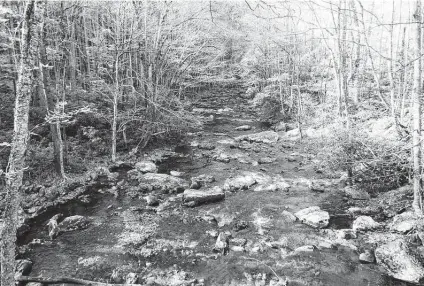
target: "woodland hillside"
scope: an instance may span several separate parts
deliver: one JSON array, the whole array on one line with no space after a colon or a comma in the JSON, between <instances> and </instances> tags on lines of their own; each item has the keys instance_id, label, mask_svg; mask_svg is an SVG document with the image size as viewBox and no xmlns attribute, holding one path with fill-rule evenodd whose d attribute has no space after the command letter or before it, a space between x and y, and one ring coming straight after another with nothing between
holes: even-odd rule
<instances>
[{"instance_id":1,"label":"woodland hillside","mask_svg":"<svg viewBox=\"0 0 424 286\"><path fill-rule=\"evenodd\" d=\"M296 0L90 1L78 0L62 1L32 0L28 1L2 1L0 8L0 145L1 285L50 285L61 284L92 285L306 285L419 285L424 282L424 242L422 164L422 13L421 0Z\"/></svg>"}]
</instances>

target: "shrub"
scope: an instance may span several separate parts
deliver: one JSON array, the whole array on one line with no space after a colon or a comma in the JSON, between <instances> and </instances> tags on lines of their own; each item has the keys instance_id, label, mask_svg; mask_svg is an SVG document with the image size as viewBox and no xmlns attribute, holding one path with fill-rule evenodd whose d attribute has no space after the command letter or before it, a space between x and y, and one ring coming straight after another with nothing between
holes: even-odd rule
<instances>
[{"instance_id":1,"label":"shrub","mask_svg":"<svg viewBox=\"0 0 424 286\"><path fill-rule=\"evenodd\" d=\"M357 130L352 130L349 135L346 131L335 132L335 136L324 143L324 153L327 153L325 161L331 170L343 170L348 172L350 181L372 194L383 191L387 191L403 185L407 183L412 173L410 165L410 148L405 148L405 142L398 142L378 141Z\"/></svg>"}]
</instances>

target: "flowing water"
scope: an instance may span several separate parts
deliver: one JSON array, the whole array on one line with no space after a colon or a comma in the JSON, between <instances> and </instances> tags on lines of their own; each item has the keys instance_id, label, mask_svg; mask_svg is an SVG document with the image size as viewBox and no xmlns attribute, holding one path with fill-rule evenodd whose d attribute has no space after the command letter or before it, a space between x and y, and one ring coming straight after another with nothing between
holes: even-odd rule
<instances>
[{"instance_id":1,"label":"flowing water","mask_svg":"<svg viewBox=\"0 0 424 286\"><path fill-rule=\"evenodd\" d=\"M177 285L177 279L170 274L184 271L189 277L204 278L204 285L268 285L277 277L287 277L290 285L332 285L336 286L377 285L381 286L408 285L384 276L376 264L361 264L358 259L359 252L346 246L331 248L320 247L311 252L294 253L290 251L304 245L315 245L326 240L325 231L319 231L298 222L288 222L282 211L295 212L306 207L317 205L331 213L329 229L349 228L352 218L344 213L349 204L335 186L322 193L312 192L307 188L300 185L285 192L256 192L248 190L227 194L224 201L190 208L181 206L180 198L175 194L159 195L168 207L159 213L147 208L144 200L122 194L117 199L111 194L103 194L93 191L90 203L75 201L39 218L33 225L28 235L21 240L22 245L38 239L42 243L32 245L27 255L34 263L32 275L58 277L62 276L107 281L114 270L119 269L124 274L130 272L139 273L141 278L156 274L156 282L165 285ZM186 179L202 174L213 175L217 181L209 185L222 186L225 180L244 171L249 171L272 176L281 175L290 182L304 178L321 178L314 170L301 143L280 141L274 144L246 143L244 148L235 148L230 144L219 144L220 140L229 140L237 136L261 131L262 127L256 123L254 113L248 108L247 101L239 96L243 89L235 87L231 89L216 89L204 91L196 107L205 109L201 115L208 119L202 134L194 134L189 141L210 142L217 146L216 150L208 151L189 146L189 142L172 147L181 157L163 161L159 166L159 172L168 173L172 170L183 171ZM77 214L90 217L93 223L86 229L62 234L52 241L48 238L45 223L57 211L67 216ZM234 237L246 239L248 245L258 245L258 252L244 252L230 251L228 255L217 254L212 251L216 239L206 233L213 230L231 231ZM154 226L147 239L131 251L118 245L129 224L135 228L148 228ZM268 156L276 159L274 163L260 165L244 163L232 158L229 163L216 162L207 155L223 151L229 154L237 154L252 161ZM285 240L285 251L267 246L270 241ZM253 125L254 131L234 131L235 127L245 124ZM248 222L248 227L239 231L234 231L234 225L241 221ZM217 222L207 222L200 217L213 214ZM262 229L258 229L258 220L263 222ZM295 155L296 160L287 160Z\"/></svg>"}]
</instances>

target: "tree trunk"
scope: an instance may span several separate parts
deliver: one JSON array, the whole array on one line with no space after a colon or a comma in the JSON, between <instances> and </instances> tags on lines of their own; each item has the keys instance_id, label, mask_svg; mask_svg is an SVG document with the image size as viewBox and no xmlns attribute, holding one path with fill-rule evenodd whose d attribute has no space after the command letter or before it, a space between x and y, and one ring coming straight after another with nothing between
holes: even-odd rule
<instances>
[{"instance_id":1,"label":"tree trunk","mask_svg":"<svg viewBox=\"0 0 424 286\"><path fill-rule=\"evenodd\" d=\"M389 28L390 34L390 45L389 47L390 59L388 62L388 69L390 85L390 96L391 116L393 117L395 124L397 124L396 115L395 91L394 73L393 64L394 60L395 61L393 50L393 39L394 27L393 29L394 23L394 13L395 9L394 0L392 2L392 26L391 24Z\"/></svg>"},{"instance_id":2,"label":"tree trunk","mask_svg":"<svg viewBox=\"0 0 424 286\"><path fill-rule=\"evenodd\" d=\"M45 27L44 22L47 15L43 15L43 19L40 25L40 30L39 55L39 62L40 82L42 103L43 103L46 114L49 114L50 111L55 110L55 104L52 96L47 94L47 78L45 70L46 68L47 60L45 44ZM61 141L60 127L56 125L60 125L60 123L54 123L50 122L50 131L54 149L54 163L56 172L63 178L65 178L64 166L63 157L63 145Z\"/></svg>"},{"instance_id":3,"label":"tree trunk","mask_svg":"<svg viewBox=\"0 0 424 286\"><path fill-rule=\"evenodd\" d=\"M354 65L352 75L351 73L351 78L353 81L353 100L355 104L358 104L361 96L361 84L360 77L362 77L361 66L362 68L361 49L361 45L362 47L361 40L361 35L358 16L358 12L356 8L354 0L351 1L351 7L356 30L357 28L356 39L356 56L355 60L353 64Z\"/></svg>"},{"instance_id":4,"label":"tree trunk","mask_svg":"<svg viewBox=\"0 0 424 286\"><path fill-rule=\"evenodd\" d=\"M113 94L113 108L112 129L112 143L111 158L112 162L116 162L116 151L117 131L117 108L119 93L119 54L116 55L115 66L115 90Z\"/></svg>"},{"instance_id":5,"label":"tree trunk","mask_svg":"<svg viewBox=\"0 0 424 286\"><path fill-rule=\"evenodd\" d=\"M414 193L413 208L417 215L423 214L422 197L421 163L421 155L422 150L421 145L421 103L420 105L421 89L421 47L421 0L416 0L416 4L414 16L415 26L413 38L414 40L414 58L419 59L414 61L414 77L412 97L413 107L412 105L413 125L413 182Z\"/></svg>"},{"instance_id":6,"label":"tree trunk","mask_svg":"<svg viewBox=\"0 0 424 286\"><path fill-rule=\"evenodd\" d=\"M37 26L44 13L45 3L41 2L29 1L26 5L22 24L21 47L21 55L18 73L17 92L15 101L14 118L14 131L12 145L8 163L8 168L6 174L6 191L4 217L4 225L2 230L1 251L1 285L6 286L15 286L14 278L15 258L16 236L18 221L18 213L20 201L20 188L22 184L23 174L25 167L25 154L29 138L28 122L29 118L29 105L32 92L32 87L35 81L33 71L38 51L38 45L39 31Z\"/></svg>"},{"instance_id":7,"label":"tree trunk","mask_svg":"<svg viewBox=\"0 0 424 286\"><path fill-rule=\"evenodd\" d=\"M87 21L85 16L82 17L82 18L84 33L84 48L86 64L86 73L85 80L86 84L85 89L89 90L90 86L89 82L88 82L91 78L91 70L90 66L91 60L89 51L89 45L87 27Z\"/></svg>"},{"instance_id":8,"label":"tree trunk","mask_svg":"<svg viewBox=\"0 0 424 286\"><path fill-rule=\"evenodd\" d=\"M402 41L402 49L403 55L402 53L404 65L403 66L403 70L401 74L401 82L399 90L399 94L400 92L399 98L401 98L400 103L400 122L403 123L405 106L405 100L407 92L406 93L408 86L408 65L406 64L408 61L408 46L406 42L405 43L406 31L406 27L405 27L403 32Z\"/></svg>"},{"instance_id":9,"label":"tree trunk","mask_svg":"<svg viewBox=\"0 0 424 286\"><path fill-rule=\"evenodd\" d=\"M70 25L71 30L70 35L70 48L69 53L70 51L69 58L69 68L70 74L71 90L77 89L76 88L76 69L77 65L76 54L76 45L75 40L76 42L75 31L75 24L71 21L67 24Z\"/></svg>"}]
</instances>

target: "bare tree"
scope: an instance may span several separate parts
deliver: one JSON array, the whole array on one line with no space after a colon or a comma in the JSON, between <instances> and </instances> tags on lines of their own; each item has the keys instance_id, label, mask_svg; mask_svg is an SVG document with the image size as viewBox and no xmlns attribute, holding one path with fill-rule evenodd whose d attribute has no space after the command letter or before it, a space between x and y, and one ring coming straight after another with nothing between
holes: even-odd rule
<instances>
[{"instance_id":1,"label":"bare tree","mask_svg":"<svg viewBox=\"0 0 424 286\"><path fill-rule=\"evenodd\" d=\"M421 66L421 18L422 20L421 12L421 0L416 0L415 7L415 11L413 16L415 21L414 38L414 59L415 57L414 66L414 77L412 95L413 107L412 105L413 125L413 180L414 194L413 207L416 214L421 215L423 212L421 168L422 147L421 138L421 106L420 102L421 92L421 73L422 75Z\"/></svg>"},{"instance_id":2,"label":"bare tree","mask_svg":"<svg viewBox=\"0 0 424 286\"><path fill-rule=\"evenodd\" d=\"M46 3L37 1L31 1L26 4L22 26L21 43L21 54L16 91L16 95L14 113L14 131L11 151L10 153L6 175L6 204L4 212L4 225L2 230L1 251L1 285L6 286L15 286L14 278L16 235L18 220L18 213L20 201L20 188L22 184L23 174L25 167L25 154L29 138L28 122L29 116L29 105L33 86L35 81L33 70L35 66L38 53L39 24L42 20Z\"/></svg>"}]
</instances>

